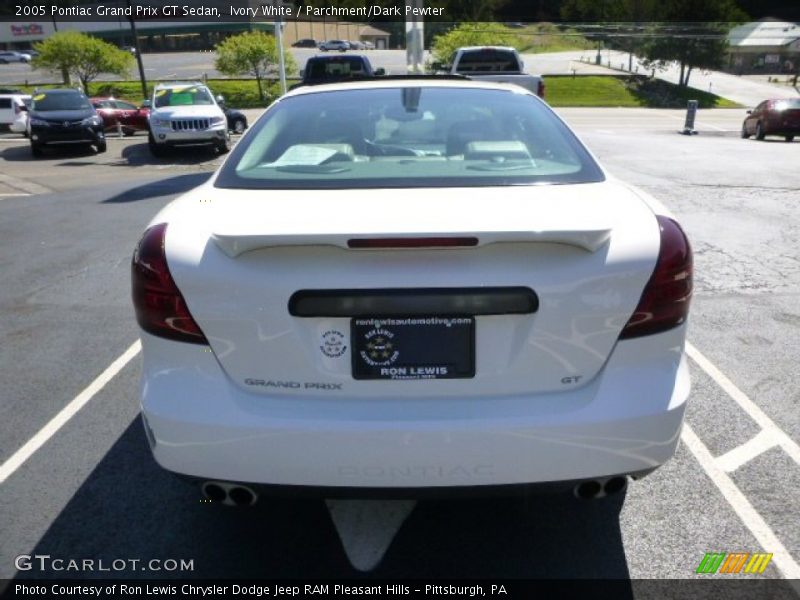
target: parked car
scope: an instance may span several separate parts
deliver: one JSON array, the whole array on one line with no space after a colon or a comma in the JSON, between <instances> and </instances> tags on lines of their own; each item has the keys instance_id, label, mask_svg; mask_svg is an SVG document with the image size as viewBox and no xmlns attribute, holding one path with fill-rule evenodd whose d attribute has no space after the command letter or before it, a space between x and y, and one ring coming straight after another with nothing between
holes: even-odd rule
<instances>
[{"instance_id":1,"label":"parked car","mask_svg":"<svg viewBox=\"0 0 800 600\"><path fill-rule=\"evenodd\" d=\"M348 40L349 48L349 49L354 50L365 50L366 48L365 44L363 42L359 41L350 40L349 42Z\"/></svg>"},{"instance_id":2,"label":"parked car","mask_svg":"<svg viewBox=\"0 0 800 600\"><path fill-rule=\"evenodd\" d=\"M28 117L27 110L30 105L31 97L29 94L17 93L0 93L0 129L7 129L16 133L25 133L27 130L27 123Z\"/></svg>"},{"instance_id":3,"label":"parked car","mask_svg":"<svg viewBox=\"0 0 800 600\"><path fill-rule=\"evenodd\" d=\"M304 68L300 71L301 83L296 85L314 85L357 78L368 78L385 75L385 70L381 68L374 70L367 56L354 54L343 56L315 56L308 59Z\"/></svg>"},{"instance_id":4,"label":"parked car","mask_svg":"<svg viewBox=\"0 0 800 600\"><path fill-rule=\"evenodd\" d=\"M303 48L318 48L319 44L316 40L308 38L303 39L299 39L294 44L293 42L292 47Z\"/></svg>"},{"instance_id":5,"label":"parked car","mask_svg":"<svg viewBox=\"0 0 800 600\"><path fill-rule=\"evenodd\" d=\"M660 202L608 175L562 119L532 92L504 85L455 79L383 79L295 89L270 106L209 181L168 204L149 222L132 259L132 295L143 347L141 402L145 432L156 461L166 469L198 479L209 499L232 504L252 504L260 491L288 485L322 494L359 494L376 489L393 494L556 482L587 498L614 493L667 461L676 450L690 388L684 348L692 283L692 253L684 231Z\"/></svg>"},{"instance_id":6,"label":"parked car","mask_svg":"<svg viewBox=\"0 0 800 600\"><path fill-rule=\"evenodd\" d=\"M44 147L72 145L83 147L94 146L98 153L106 152L107 146L102 119L98 114L87 97L81 91L74 89L50 89L34 93L31 102L28 123L28 134L30 138L31 151L34 157L42 157Z\"/></svg>"},{"instance_id":7,"label":"parked car","mask_svg":"<svg viewBox=\"0 0 800 600\"><path fill-rule=\"evenodd\" d=\"M31 60L31 55L22 52L10 51L0 51L0 64L17 63L29 63Z\"/></svg>"},{"instance_id":8,"label":"parked car","mask_svg":"<svg viewBox=\"0 0 800 600\"><path fill-rule=\"evenodd\" d=\"M240 135L247 129L248 125L246 116L240 111L236 109L224 106L223 111L226 117L229 132L230 131Z\"/></svg>"},{"instance_id":9,"label":"parked car","mask_svg":"<svg viewBox=\"0 0 800 600\"><path fill-rule=\"evenodd\" d=\"M330 40L322 42L319 46L319 49L323 51L336 50L344 52L350 49L350 45L349 42L342 40Z\"/></svg>"},{"instance_id":10,"label":"parked car","mask_svg":"<svg viewBox=\"0 0 800 600\"><path fill-rule=\"evenodd\" d=\"M800 98L792 99L775 99L762 101L755 109L747 111L747 115L743 122L741 134L742 138L749 138L752 134L757 140L762 140L767 136L783 136L787 142L792 142L795 136L800 134Z\"/></svg>"},{"instance_id":11,"label":"parked car","mask_svg":"<svg viewBox=\"0 0 800 600\"><path fill-rule=\"evenodd\" d=\"M227 106L227 104L223 96L219 95L215 98L217 103L225 115L229 131L238 134L242 134L247 129L248 125L247 118L241 111Z\"/></svg>"},{"instance_id":12,"label":"parked car","mask_svg":"<svg viewBox=\"0 0 800 600\"><path fill-rule=\"evenodd\" d=\"M227 119L208 88L203 83L188 83L158 84L154 90L153 97L149 104L150 113L148 142L151 153L155 156L162 156L167 149L180 146L201 145L212 145L221 153L227 153L230 148L230 137L227 126Z\"/></svg>"},{"instance_id":13,"label":"parked car","mask_svg":"<svg viewBox=\"0 0 800 600\"><path fill-rule=\"evenodd\" d=\"M453 54L449 65L440 65L438 69L454 75L462 75L476 80L515 84L531 91L544 99L545 93L545 86L543 78L539 75L533 75L524 72L524 64L516 49L511 47L493 46L459 47Z\"/></svg>"},{"instance_id":14,"label":"parked car","mask_svg":"<svg viewBox=\"0 0 800 600\"><path fill-rule=\"evenodd\" d=\"M118 123L124 135L129 136L138 131L148 131L149 107L137 106L133 103L112 97L94 97L91 101L97 112L103 120L105 132L111 131L116 132Z\"/></svg>"}]
</instances>

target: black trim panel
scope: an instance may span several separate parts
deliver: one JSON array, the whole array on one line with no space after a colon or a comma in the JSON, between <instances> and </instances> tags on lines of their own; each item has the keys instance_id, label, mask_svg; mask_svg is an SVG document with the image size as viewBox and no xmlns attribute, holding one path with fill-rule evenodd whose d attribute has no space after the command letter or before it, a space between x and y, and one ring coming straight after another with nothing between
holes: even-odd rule
<instances>
[{"instance_id":1,"label":"black trim panel","mask_svg":"<svg viewBox=\"0 0 800 600\"><path fill-rule=\"evenodd\" d=\"M299 290L291 296L288 306L290 315L300 317L342 317L437 316L524 314L532 314L538 310L539 300L534 291L527 287L482 287L478 288L411 288Z\"/></svg>"}]
</instances>

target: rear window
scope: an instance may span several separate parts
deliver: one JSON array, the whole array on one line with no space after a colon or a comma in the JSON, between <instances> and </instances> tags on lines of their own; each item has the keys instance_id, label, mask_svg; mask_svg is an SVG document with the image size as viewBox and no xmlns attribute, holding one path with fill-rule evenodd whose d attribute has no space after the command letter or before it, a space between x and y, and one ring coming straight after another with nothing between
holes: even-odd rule
<instances>
[{"instance_id":1,"label":"rear window","mask_svg":"<svg viewBox=\"0 0 800 600\"><path fill-rule=\"evenodd\" d=\"M772 108L779 111L783 110L792 109L800 109L800 99L785 99L783 100L777 100L772 102Z\"/></svg>"},{"instance_id":2,"label":"rear window","mask_svg":"<svg viewBox=\"0 0 800 600\"><path fill-rule=\"evenodd\" d=\"M73 110L85 110L91 108L88 98L79 92L42 92L33 96L32 109L38 112Z\"/></svg>"},{"instance_id":3,"label":"rear window","mask_svg":"<svg viewBox=\"0 0 800 600\"><path fill-rule=\"evenodd\" d=\"M214 185L218 187L262 189L339 189L373 187L448 187L548 183L579 183L603 180L602 172L573 134L541 101L529 95L510 91L468 88L410 87L328 91L289 97L275 104L238 145L224 165Z\"/></svg>"},{"instance_id":4,"label":"rear window","mask_svg":"<svg viewBox=\"0 0 800 600\"><path fill-rule=\"evenodd\" d=\"M515 54L510 51L494 49L481 49L479 50L472 50L463 52L456 66L458 72L512 72L519 71L519 65Z\"/></svg>"},{"instance_id":5,"label":"rear window","mask_svg":"<svg viewBox=\"0 0 800 600\"><path fill-rule=\"evenodd\" d=\"M309 59L306 69L306 78L320 79L329 78L337 78L346 77L352 75L363 75L366 73L363 61L356 57L340 57L320 59Z\"/></svg>"}]
</instances>

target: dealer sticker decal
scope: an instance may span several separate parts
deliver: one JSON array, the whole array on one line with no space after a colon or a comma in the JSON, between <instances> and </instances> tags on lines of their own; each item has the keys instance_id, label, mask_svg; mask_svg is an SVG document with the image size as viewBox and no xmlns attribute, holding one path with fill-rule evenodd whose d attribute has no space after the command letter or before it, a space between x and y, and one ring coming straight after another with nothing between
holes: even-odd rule
<instances>
[{"instance_id":1,"label":"dealer sticker decal","mask_svg":"<svg viewBox=\"0 0 800 600\"><path fill-rule=\"evenodd\" d=\"M343 356L347 349L346 340L345 336L342 332L335 330L329 330L322 333L320 349L323 354L330 358L337 358Z\"/></svg>"}]
</instances>

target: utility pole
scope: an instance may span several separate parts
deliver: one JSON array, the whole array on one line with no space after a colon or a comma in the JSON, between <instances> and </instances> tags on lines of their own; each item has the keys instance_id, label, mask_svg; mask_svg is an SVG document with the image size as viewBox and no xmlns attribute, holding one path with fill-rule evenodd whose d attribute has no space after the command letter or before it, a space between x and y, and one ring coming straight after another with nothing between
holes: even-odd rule
<instances>
[{"instance_id":1,"label":"utility pole","mask_svg":"<svg viewBox=\"0 0 800 600\"><path fill-rule=\"evenodd\" d=\"M285 61L283 42L283 22L281 16L278 19L274 21L275 32L279 61L279 71L281 91L282 95L287 93Z\"/></svg>"},{"instance_id":2,"label":"utility pole","mask_svg":"<svg viewBox=\"0 0 800 600\"><path fill-rule=\"evenodd\" d=\"M406 11L412 13L411 16L406 18L406 48L407 68L408 74L422 74L424 71L424 25L420 10L423 6L423 0L405 0L405 5L418 10Z\"/></svg>"},{"instance_id":3,"label":"utility pole","mask_svg":"<svg viewBox=\"0 0 800 600\"><path fill-rule=\"evenodd\" d=\"M135 50L135 53L138 66L142 92L142 98L147 99L148 97L147 86L142 59L141 54L140 47L131 5L131 0L127 0L127 5L129 9L130 15L128 18L130 23L133 40L133 46Z\"/></svg>"}]
</instances>

